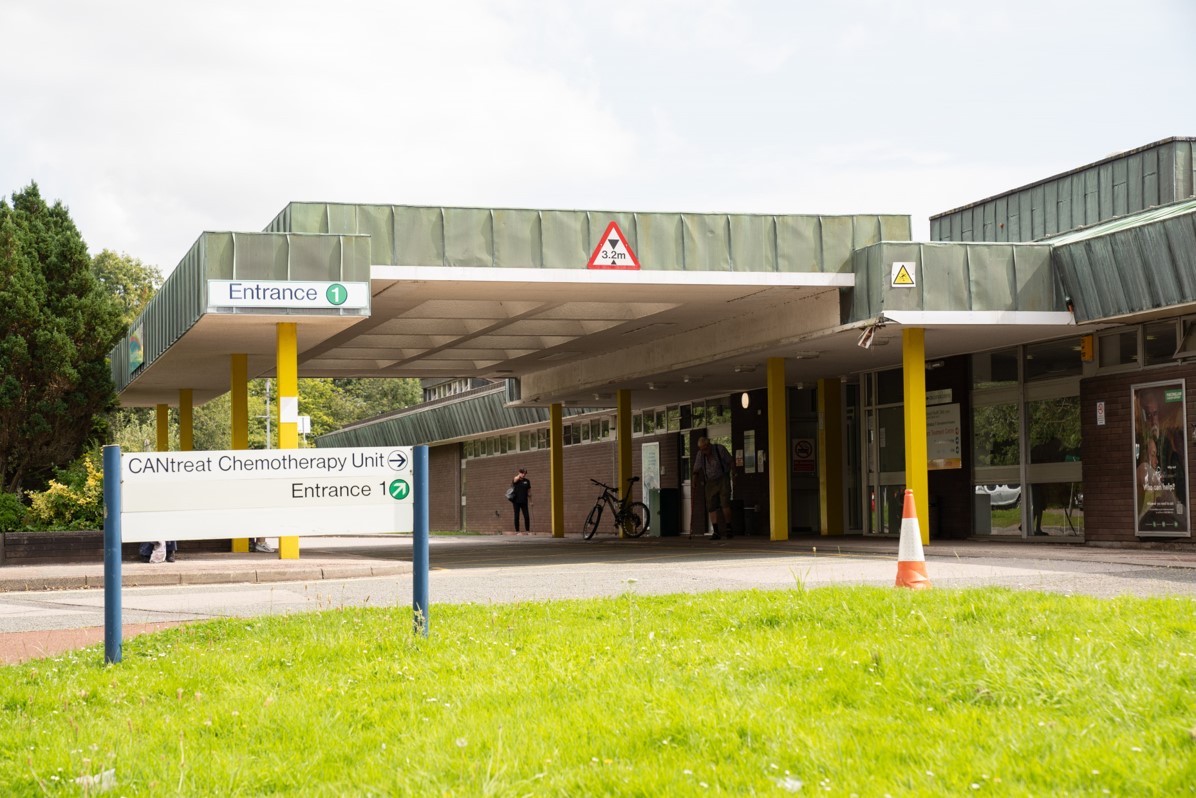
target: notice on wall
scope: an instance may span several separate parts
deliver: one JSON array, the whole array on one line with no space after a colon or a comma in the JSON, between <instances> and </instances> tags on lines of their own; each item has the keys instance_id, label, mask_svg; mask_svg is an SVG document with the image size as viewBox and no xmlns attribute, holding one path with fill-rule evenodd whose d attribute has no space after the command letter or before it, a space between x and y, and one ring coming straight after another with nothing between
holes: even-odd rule
<instances>
[{"instance_id":1,"label":"notice on wall","mask_svg":"<svg viewBox=\"0 0 1196 798\"><path fill-rule=\"evenodd\" d=\"M1188 498L1185 384L1182 380L1138 385L1131 387L1134 415L1133 432L1136 521L1136 535L1144 536L1190 537Z\"/></svg>"},{"instance_id":2,"label":"notice on wall","mask_svg":"<svg viewBox=\"0 0 1196 798\"><path fill-rule=\"evenodd\" d=\"M659 442L644 443L641 448L641 462L642 486L645 496L650 491L659 489L661 476L660 447Z\"/></svg>"},{"instance_id":3,"label":"notice on wall","mask_svg":"<svg viewBox=\"0 0 1196 798\"><path fill-rule=\"evenodd\" d=\"M798 438L791 441L791 449L792 471L795 474L812 474L816 472L816 453L815 440L811 438Z\"/></svg>"},{"instance_id":4,"label":"notice on wall","mask_svg":"<svg viewBox=\"0 0 1196 798\"><path fill-rule=\"evenodd\" d=\"M755 444L755 430L746 430L744 433L744 473L751 474L756 473L756 458L757 454Z\"/></svg>"},{"instance_id":5,"label":"notice on wall","mask_svg":"<svg viewBox=\"0 0 1196 798\"><path fill-rule=\"evenodd\" d=\"M960 469L962 465L962 442L960 412L960 405L955 403L926 407L928 470L937 470Z\"/></svg>"}]
</instances>

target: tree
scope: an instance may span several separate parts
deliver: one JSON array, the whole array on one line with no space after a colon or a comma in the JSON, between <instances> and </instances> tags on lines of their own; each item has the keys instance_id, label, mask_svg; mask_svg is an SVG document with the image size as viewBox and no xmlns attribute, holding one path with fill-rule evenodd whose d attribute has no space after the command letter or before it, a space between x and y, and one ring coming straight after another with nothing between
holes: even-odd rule
<instances>
[{"instance_id":1,"label":"tree","mask_svg":"<svg viewBox=\"0 0 1196 798\"><path fill-rule=\"evenodd\" d=\"M157 267L144 264L139 260L127 254L117 254L105 248L92 262L93 271L104 292L120 306L123 324L126 328L131 325L160 287L162 283L162 275Z\"/></svg>"},{"instance_id":2,"label":"tree","mask_svg":"<svg viewBox=\"0 0 1196 798\"><path fill-rule=\"evenodd\" d=\"M0 198L0 489L17 494L27 484L45 485L55 467L68 464L104 432L104 415L116 405L107 356L123 331L120 308L104 292L94 273L84 240L60 201L48 206L35 183L12 195L12 205Z\"/></svg>"}]
</instances>

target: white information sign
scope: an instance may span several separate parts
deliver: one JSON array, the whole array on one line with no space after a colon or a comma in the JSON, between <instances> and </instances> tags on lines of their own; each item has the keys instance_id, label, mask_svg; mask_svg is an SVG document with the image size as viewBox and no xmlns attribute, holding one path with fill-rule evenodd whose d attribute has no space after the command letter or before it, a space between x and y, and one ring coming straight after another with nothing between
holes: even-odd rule
<instances>
[{"instance_id":1,"label":"white information sign","mask_svg":"<svg viewBox=\"0 0 1196 798\"><path fill-rule=\"evenodd\" d=\"M271 536L412 532L414 527L412 449L408 447L123 453L121 458L122 502L122 542Z\"/></svg>"},{"instance_id":2,"label":"white information sign","mask_svg":"<svg viewBox=\"0 0 1196 798\"><path fill-rule=\"evenodd\" d=\"M956 403L927 406L926 413L928 470L962 469L962 443L960 405Z\"/></svg>"},{"instance_id":3,"label":"white information sign","mask_svg":"<svg viewBox=\"0 0 1196 798\"><path fill-rule=\"evenodd\" d=\"M275 309L370 309L370 283L358 282L275 281L263 280L209 280L207 284L208 292L208 312L218 313L223 309L247 309L252 308Z\"/></svg>"}]
</instances>

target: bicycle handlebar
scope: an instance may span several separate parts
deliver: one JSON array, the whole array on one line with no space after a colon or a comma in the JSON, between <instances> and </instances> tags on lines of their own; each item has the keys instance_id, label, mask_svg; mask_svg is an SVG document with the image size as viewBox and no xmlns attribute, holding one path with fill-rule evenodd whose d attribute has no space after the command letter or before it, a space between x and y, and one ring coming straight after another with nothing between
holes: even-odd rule
<instances>
[{"instance_id":1,"label":"bicycle handlebar","mask_svg":"<svg viewBox=\"0 0 1196 798\"><path fill-rule=\"evenodd\" d=\"M592 478L590 480L594 485L602 487L605 489L617 492L617 488L608 485ZM634 476L628 479L629 486L640 481L640 477Z\"/></svg>"}]
</instances>

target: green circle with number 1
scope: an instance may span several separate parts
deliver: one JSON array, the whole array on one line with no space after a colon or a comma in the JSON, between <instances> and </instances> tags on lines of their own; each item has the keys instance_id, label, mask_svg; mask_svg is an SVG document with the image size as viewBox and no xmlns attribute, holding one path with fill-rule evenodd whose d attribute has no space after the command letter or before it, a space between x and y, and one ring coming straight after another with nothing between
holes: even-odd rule
<instances>
[{"instance_id":1,"label":"green circle with number 1","mask_svg":"<svg viewBox=\"0 0 1196 798\"><path fill-rule=\"evenodd\" d=\"M341 305L348 300L348 293L347 289L344 285L337 283L333 283L328 288L326 292L326 298L332 305L337 306Z\"/></svg>"},{"instance_id":2,"label":"green circle with number 1","mask_svg":"<svg viewBox=\"0 0 1196 798\"><path fill-rule=\"evenodd\" d=\"M397 479L390 483L389 488L389 493L391 497L397 500L403 500L410 494L410 485L405 480Z\"/></svg>"}]
</instances>

